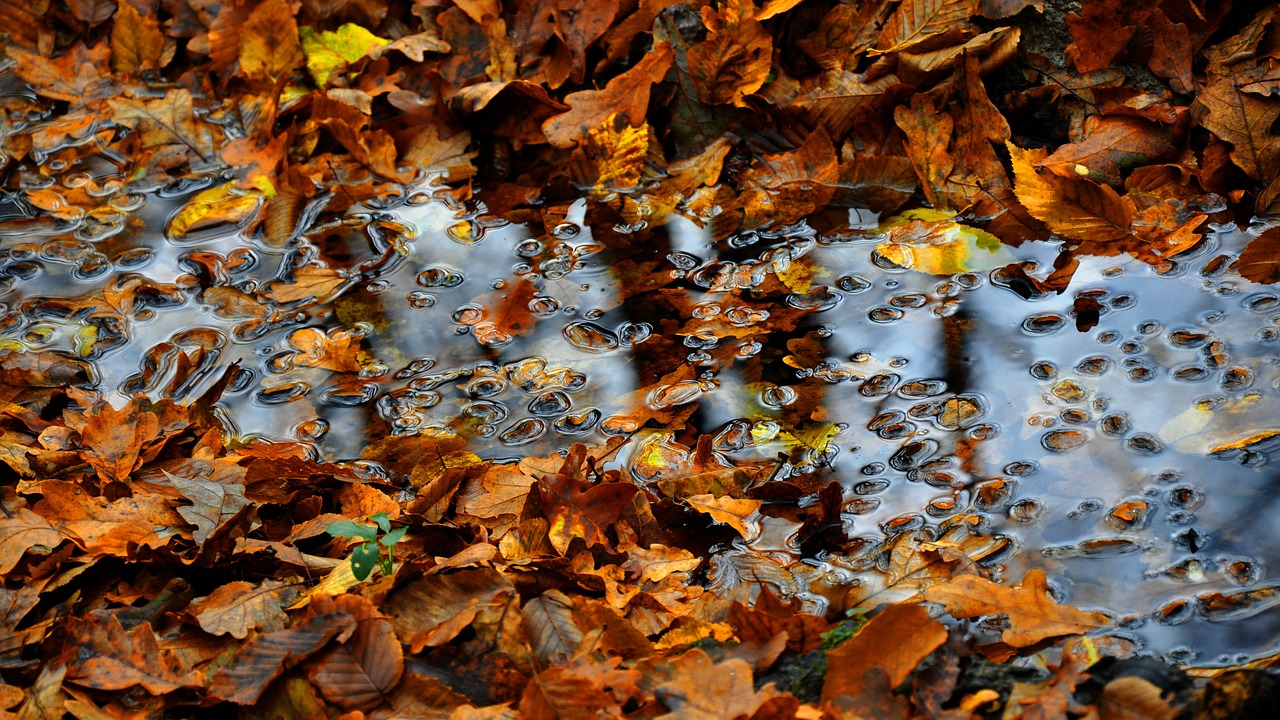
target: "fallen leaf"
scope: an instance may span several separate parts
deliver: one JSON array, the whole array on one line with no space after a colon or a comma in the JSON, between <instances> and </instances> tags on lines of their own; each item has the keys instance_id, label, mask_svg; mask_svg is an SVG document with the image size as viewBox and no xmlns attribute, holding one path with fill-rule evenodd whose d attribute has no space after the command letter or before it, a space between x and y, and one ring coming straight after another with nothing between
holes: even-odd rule
<instances>
[{"instance_id":1,"label":"fallen leaf","mask_svg":"<svg viewBox=\"0 0 1280 720\"><path fill-rule=\"evenodd\" d=\"M948 634L945 626L929 617L929 612L919 605L890 605L874 617L851 638L828 652L828 671L823 683L822 694L823 701L831 701L842 695L857 697L863 694L867 673L873 669L880 669L888 679L888 688L896 688L928 656L946 641Z\"/></svg>"},{"instance_id":2,"label":"fallen leaf","mask_svg":"<svg viewBox=\"0 0 1280 720\"><path fill-rule=\"evenodd\" d=\"M1049 596L1047 580L1041 570L1032 570L1027 573L1019 587L1015 588L996 584L977 575L964 575L926 589L923 595L924 599L944 605L950 614L958 618L969 618L984 615L1007 615L1011 626L1000 635L1002 641L1016 648L1027 647L1048 638L1085 633L1108 625L1109 621L1104 615L1080 610L1054 602Z\"/></svg>"},{"instance_id":3,"label":"fallen leaf","mask_svg":"<svg viewBox=\"0 0 1280 720\"><path fill-rule=\"evenodd\" d=\"M187 671L176 654L160 647L150 624L143 622L126 631L113 614L99 611L84 618L70 617L64 619L68 643L66 650L67 681L98 690L121 690L140 685L154 696L199 684Z\"/></svg>"}]
</instances>

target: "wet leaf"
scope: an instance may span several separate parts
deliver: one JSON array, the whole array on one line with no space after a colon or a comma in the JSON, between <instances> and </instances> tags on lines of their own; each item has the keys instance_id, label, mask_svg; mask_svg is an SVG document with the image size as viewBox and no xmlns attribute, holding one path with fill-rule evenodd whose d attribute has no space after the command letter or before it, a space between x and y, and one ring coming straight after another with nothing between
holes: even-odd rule
<instances>
[{"instance_id":1,"label":"wet leaf","mask_svg":"<svg viewBox=\"0 0 1280 720\"><path fill-rule=\"evenodd\" d=\"M252 9L244 24L236 29L239 41L238 63L240 72L249 77L273 82L302 64L304 58L299 39L299 30L287 0L267 0Z\"/></svg>"},{"instance_id":2,"label":"wet leaf","mask_svg":"<svg viewBox=\"0 0 1280 720\"><path fill-rule=\"evenodd\" d=\"M1098 242L1111 242L1127 237L1133 218L1133 207L1109 186L1098 184L1086 178L1067 178L1039 169L1048 154L1042 150L1022 150L1009 143L1015 172L1017 197L1033 217L1043 222L1054 232L1069 238Z\"/></svg>"},{"instance_id":3,"label":"wet leaf","mask_svg":"<svg viewBox=\"0 0 1280 720\"><path fill-rule=\"evenodd\" d=\"M213 676L208 690L213 697L241 705L252 705L258 702L268 684L286 670L296 665L315 653L340 633L352 634L357 626L357 620L345 611L337 610L329 613L313 615L287 629L258 636L243 647L229 664L219 669Z\"/></svg>"},{"instance_id":4,"label":"wet leaf","mask_svg":"<svg viewBox=\"0 0 1280 720\"><path fill-rule=\"evenodd\" d=\"M675 679L658 687L656 693L672 712L658 717L668 720L715 720L752 715L768 699L778 694L771 683L756 691L751 666L743 660L731 659L716 664L701 649L694 649L679 657L674 663L679 672Z\"/></svg>"},{"instance_id":5,"label":"wet leaf","mask_svg":"<svg viewBox=\"0 0 1280 720\"><path fill-rule=\"evenodd\" d=\"M111 34L112 68L117 72L127 74L135 74L145 71L159 69L164 63L165 41L157 20L150 16L142 16L128 0L120 0Z\"/></svg>"},{"instance_id":6,"label":"wet leaf","mask_svg":"<svg viewBox=\"0 0 1280 720\"><path fill-rule=\"evenodd\" d=\"M0 573L8 573L22 558L27 551L50 552L64 539L61 533L43 517L25 508L21 508L14 514L0 519Z\"/></svg>"},{"instance_id":7,"label":"wet leaf","mask_svg":"<svg viewBox=\"0 0 1280 720\"><path fill-rule=\"evenodd\" d=\"M876 44L876 53L896 52L923 42L962 23L975 14L978 8L978 0L905 0L889 19L881 31Z\"/></svg>"},{"instance_id":8,"label":"wet leaf","mask_svg":"<svg viewBox=\"0 0 1280 720\"><path fill-rule=\"evenodd\" d=\"M718 497L708 494L685 497L683 501L693 508L708 515L714 520L731 526L749 543L760 534L759 516L758 511L762 504L760 500L739 499L728 497Z\"/></svg>"},{"instance_id":9,"label":"wet leaf","mask_svg":"<svg viewBox=\"0 0 1280 720\"><path fill-rule=\"evenodd\" d=\"M186 521L197 527L193 537L198 545L202 545L250 506L250 501L245 497L243 486L231 481L225 482L201 478L185 478L166 473L171 483L186 499L191 501L192 505L176 507L177 511Z\"/></svg>"},{"instance_id":10,"label":"wet leaf","mask_svg":"<svg viewBox=\"0 0 1280 720\"><path fill-rule=\"evenodd\" d=\"M891 605L872 619L853 637L827 653L828 667L822 690L822 698L827 702L843 695L857 697L863 694L868 672L877 668L886 675L889 689L899 686L922 661L947 640L946 627L929 617L929 612L919 605Z\"/></svg>"},{"instance_id":11,"label":"wet leaf","mask_svg":"<svg viewBox=\"0 0 1280 720\"><path fill-rule=\"evenodd\" d=\"M922 596L927 600L943 604L952 615L959 618L967 618L985 615L1007 615L1011 626L1001 634L1002 641L1014 647L1026 647L1047 638L1085 633L1106 626L1109 621L1099 613L1087 612L1054 602L1049 596L1046 578L1042 571L1032 570L1027 573L1019 587L1015 588L996 584L975 575L965 575L927 589Z\"/></svg>"},{"instance_id":12,"label":"wet leaf","mask_svg":"<svg viewBox=\"0 0 1280 720\"><path fill-rule=\"evenodd\" d=\"M191 231L219 225L235 225L245 220L260 207L263 198L256 194L246 194L237 191L231 182L200 192L185 204L171 219L166 230L166 235L172 239L180 241Z\"/></svg>"}]
</instances>

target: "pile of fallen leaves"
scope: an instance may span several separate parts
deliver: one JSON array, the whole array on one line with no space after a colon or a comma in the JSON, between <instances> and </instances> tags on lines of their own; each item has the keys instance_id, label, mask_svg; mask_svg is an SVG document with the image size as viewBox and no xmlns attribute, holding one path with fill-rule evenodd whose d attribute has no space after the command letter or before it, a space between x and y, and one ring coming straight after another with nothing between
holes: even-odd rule
<instances>
[{"instance_id":1,"label":"pile of fallen leaves","mask_svg":"<svg viewBox=\"0 0 1280 720\"><path fill-rule=\"evenodd\" d=\"M452 199L545 234L581 196L636 243L673 212L710 227L717 240L806 218L837 234L852 207L886 213L925 203L1009 245L1055 237L1065 250L1053 276L1027 282L1062 291L1078 254L1129 254L1160 267L1197 243L1207 222L1245 221L1280 210L1280 11L1183 0L1082 2L1078 12L1031 0L702 1L250 0L10 0L0 5L4 45L3 190L31 216L6 222L6 235L77 230L103 256L153 230L129 214L137 193L197 191L166 226L176 241L230 223L278 248L429 176L447 183ZM682 718L1105 717L1230 717L1266 683L1228 673L1197 694L1180 671L1133 658L1123 641L1074 637L1107 627L1106 617L1056 603L1042 574L997 584L979 517L957 514L941 533L902 532L868 555L889 578L877 593L831 581L831 613L814 616L786 594L767 552L732 550L785 524L803 541L839 530L840 492L773 485L768 467L723 467L700 442L688 473L643 488L607 466L622 441L508 463L482 461L460 436L393 436L372 444L359 464L318 462L304 445L242 442L228 436L212 407L235 371L190 404L136 397L118 408L93 386L88 364L56 353L6 352L0 359L0 571L4 571L0 709L18 717L223 717L235 706L243 717L671 717ZM205 302L262 326L343 293L397 256L394 227L375 217L389 241L374 260L307 256L278 281L246 290L211 281ZM131 280L116 284L82 312L112 321L182 290ZM1254 281L1280 280L1280 233L1262 233L1235 262ZM244 258L204 256L198 272L216 278ZM328 363L321 338L301 337L294 346ZM915 221L896 230L928 243L932 226ZM649 414L640 423L681 423L688 413ZM534 286L518 283L509 295L530 300Z\"/></svg>"}]
</instances>

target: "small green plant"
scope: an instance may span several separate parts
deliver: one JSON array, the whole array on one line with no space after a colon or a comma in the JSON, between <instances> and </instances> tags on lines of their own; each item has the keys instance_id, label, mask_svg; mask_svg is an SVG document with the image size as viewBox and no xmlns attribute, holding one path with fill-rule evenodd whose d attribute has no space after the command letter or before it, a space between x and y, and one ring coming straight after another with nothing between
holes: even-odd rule
<instances>
[{"instance_id":1,"label":"small green plant","mask_svg":"<svg viewBox=\"0 0 1280 720\"><path fill-rule=\"evenodd\" d=\"M392 574L394 567L394 546L404 537L407 527L402 527L392 530L387 515L380 512L367 518L375 524L358 523L350 520L333 523L326 528L326 532L331 536L357 539L365 541L353 549L350 558L353 575L358 580L363 581L370 575L375 566L379 566L385 576Z\"/></svg>"}]
</instances>

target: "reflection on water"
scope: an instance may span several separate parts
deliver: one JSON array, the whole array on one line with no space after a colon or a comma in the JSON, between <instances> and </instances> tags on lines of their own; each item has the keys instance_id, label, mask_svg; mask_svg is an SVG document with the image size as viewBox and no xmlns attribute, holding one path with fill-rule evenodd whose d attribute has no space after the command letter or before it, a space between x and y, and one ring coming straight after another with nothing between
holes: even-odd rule
<instances>
[{"instance_id":1,"label":"reflection on water","mask_svg":"<svg viewBox=\"0 0 1280 720\"><path fill-rule=\"evenodd\" d=\"M193 399L240 363L222 404L237 434L311 443L329 457L355 457L373 434L462 432L489 459L548 454L575 442L630 436L621 461L638 482L656 484L706 464L753 466L803 492L777 501L809 504L832 479L843 489L841 542L801 546L797 522L763 516L751 542L721 548L710 579L717 583L768 557L791 568L775 583L820 610L856 586L858 598L892 597L893 546L909 535L958 542L1009 579L1041 566L1073 604L1108 609L1151 650L1179 660L1213 664L1272 649L1277 636L1275 563L1280 555L1274 472L1267 453L1280 443L1280 294L1238 278L1221 257L1240 249L1244 236L1224 229L1179 263L1159 269L1116 258L1086 259L1065 295L1045 294L1001 268L941 276L906 270L878 251L876 235L821 235L804 225L712 241L703 229L679 217L658 228L606 222L579 203L541 232L497 221L425 189L313 229L288 248L267 247L235 227L202 229L167 243L160 232L175 206L203 187L190 186L144 195L122 193L100 217L54 220L8 206L0 217L0 347L67 351L93 360L102 389ZM1013 252L1032 275L1053 264L1055 248L1033 244ZM1097 323L1077 322L1081 307L1097 311ZM698 434L713 437L709 447L694 449Z\"/></svg>"}]
</instances>

